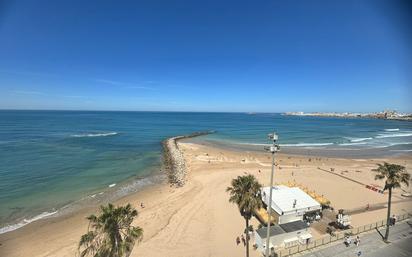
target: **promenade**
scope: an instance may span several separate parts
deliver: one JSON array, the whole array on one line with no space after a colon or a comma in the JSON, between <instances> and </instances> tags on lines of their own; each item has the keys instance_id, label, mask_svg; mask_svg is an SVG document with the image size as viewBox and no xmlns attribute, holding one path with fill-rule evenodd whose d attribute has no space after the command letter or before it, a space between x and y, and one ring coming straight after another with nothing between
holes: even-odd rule
<instances>
[{"instance_id":1,"label":"promenade","mask_svg":"<svg viewBox=\"0 0 412 257\"><path fill-rule=\"evenodd\" d=\"M359 246L355 246L353 243L348 247L345 246L342 240L331 246L319 250L315 249L311 252L301 255L297 255L295 256L308 257L333 257L337 256L342 257L353 257L357 256L358 252L361 251L361 257L367 256L368 257L403 257L412 256L412 220L406 220L408 221L398 223L393 227L391 227L389 239L390 243L384 243L381 236L376 230L366 234L361 234L360 237L361 242ZM383 227L378 230L383 235L385 231L385 228Z\"/></svg>"}]
</instances>

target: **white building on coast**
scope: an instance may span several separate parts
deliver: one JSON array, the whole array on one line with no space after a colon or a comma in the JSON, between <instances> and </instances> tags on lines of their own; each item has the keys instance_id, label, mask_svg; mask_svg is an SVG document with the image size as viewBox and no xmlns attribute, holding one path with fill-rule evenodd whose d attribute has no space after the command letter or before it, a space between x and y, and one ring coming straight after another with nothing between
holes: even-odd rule
<instances>
[{"instance_id":1,"label":"white building on coast","mask_svg":"<svg viewBox=\"0 0 412 257\"><path fill-rule=\"evenodd\" d=\"M270 232L270 243L269 247L274 249L280 247L289 247L300 244L308 244L312 237L309 228L309 223L304 220L304 215L317 215L321 210L321 204L319 203L299 188L295 187L289 187L280 185L278 186L272 187L272 196L271 203L273 220L275 224L271 225ZM267 227L263 227L255 231L255 241L257 248L264 253L266 247ZM270 187L264 187L262 190L262 199L265 205L268 206L269 200Z\"/></svg>"},{"instance_id":2,"label":"white building on coast","mask_svg":"<svg viewBox=\"0 0 412 257\"><path fill-rule=\"evenodd\" d=\"M271 205L275 222L279 224L283 224L299 220L303 220L304 214L320 212L321 208L321 204L315 200L298 187L290 187L279 185L272 187L272 201ZM269 199L270 187L264 187L262 190L262 200L267 207L269 204Z\"/></svg>"}]
</instances>

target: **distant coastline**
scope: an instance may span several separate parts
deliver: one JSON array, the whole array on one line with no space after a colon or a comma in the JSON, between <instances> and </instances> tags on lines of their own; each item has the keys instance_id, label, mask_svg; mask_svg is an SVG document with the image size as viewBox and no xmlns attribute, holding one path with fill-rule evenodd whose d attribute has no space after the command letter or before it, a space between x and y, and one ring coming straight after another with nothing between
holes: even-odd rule
<instances>
[{"instance_id":1,"label":"distant coastline","mask_svg":"<svg viewBox=\"0 0 412 257\"><path fill-rule=\"evenodd\" d=\"M350 118L373 118L380 119L395 120L408 121L412 121L412 113L399 113L395 111L391 110L385 110L385 111L373 113L358 113L346 112L342 113L334 112L311 112L307 113L303 112L289 112L283 113L283 115L290 116L304 116L327 117Z\"/></svg>"},{"instance_id":2,"label":"distant coastline","mask_svg":"<svg viewBox=\"0 0 412 257\"><path fill-rule=\"evenodd\" d=\"M206 131L215 130L217 133L188 140L184 137L178 137L169 142L196 142L203 145L218 146L239 152L263 151L263 147L268 143L266 139L267 133L274 130L280 135L281 153L334 157L367 158L391 157L412 154L412 123L403 121L360 118L358 123L356 120L335 118L331 121L327 118L283 116L279 114L241 113L121 112L19 111L0 111L0 119L5 126L0 126L0 132L3 136L0 140L0 159L3 185L0 189L0 231L9 231L53 212L58 211L54 216L63 216L83 208L96 205L102 202L110 201L137 191L143 187L165 183L172 173L163 166L162 148L161 141L179 135L187 135L194 131ZM191 179L185 172L175 180L173 172L173 181L182 181L186 188ZM185 168L189 169L192 164L185 163ZM208 159L206 155L198 158ZM172 188L179 187L177 182ZM41 174L41 180L37 183Z\"/></svg>"}]
</instances>

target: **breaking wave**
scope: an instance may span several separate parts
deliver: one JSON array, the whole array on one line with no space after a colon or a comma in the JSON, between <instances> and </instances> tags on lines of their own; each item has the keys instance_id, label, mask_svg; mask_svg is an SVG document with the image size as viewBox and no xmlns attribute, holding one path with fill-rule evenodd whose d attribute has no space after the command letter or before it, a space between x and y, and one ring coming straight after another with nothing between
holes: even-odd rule
<instances>
[{"instance_id":1,"label":"breaking wave","mask_svg":"<svg viewBox=\"0 0 412 257\"><path fill-rule=\"evenodd\" d=\"M335 143L298 143L294 144L281 144L281 146L286 146L299 147L303 147L307 146L305 147L316 146L325 146L332 145Z\"/></svg>"},{"instance_id":2,"label":"breaking wave","mask_svg":"<svg viewBox=\"0 0 412 257\"><path fill-rule=\"evenodd\" d=\"M59 211L55 211L51 212L44 212L29 219L24 219L21 221L17 223L12 225L8 225L4 227L0 228L0 234L1 234L15 230L33 222L44 218L49 217L56 214Z\"/></svg>"},{"instance_id":3,"label":"breaking wave","mask_svg":"<svg viewBox=\"0 0 412 257\"><path fill-rule=\"evenodd\" d=\"M349 138L350 142L360 142L368 140L372 140L374 138L370 137L365 137L367 138Z\"/></svg>"},{"instance_id":4,"label":"breaking wave","mask_svg":"<svg viewBox=\"0 0 412 257\"><path fill-rule=\"evenodd\" d=\"M326 146L335 144L333 143L297 143L295 144L280 144L280 146L287 147L302 147L319 146ZM238 143L236 144L245 145L262 146L271 146L271 144L257 143Z\"/></svg>"},{"instance_id":5,"label":"breaking wave","mask_svg":"<svg viewBox=\"0 0 412 257\"><path fill-rule=\"evenodd\" d=\"M73 137L100 137L113 136L119 134L116 132L108 132L106 133L93 133L77 134L71 136Z\"/></svg>"},{"instance_id":6,"label":"breaking wave","mask_svg":"<svg viewBox=\"0 0 412 257\"><path fill-rule=\"evenodd\" d=\"M342 143L338 145L343 146L359 145L363 145L367 144L366 142L362 142L352 141L352 143Z\"/></svg>"},{"instance_id":7,"label":"breaking wave","mask_svg":"<svg viewBox=\"0 0 412 257\"><path fill-rule=\"evenodd\" d=\"M384 138L399 137L405 137L412 136L412 133L396 133L392 134L380 134L374 138Z\"/></svg>"}]
</instances>

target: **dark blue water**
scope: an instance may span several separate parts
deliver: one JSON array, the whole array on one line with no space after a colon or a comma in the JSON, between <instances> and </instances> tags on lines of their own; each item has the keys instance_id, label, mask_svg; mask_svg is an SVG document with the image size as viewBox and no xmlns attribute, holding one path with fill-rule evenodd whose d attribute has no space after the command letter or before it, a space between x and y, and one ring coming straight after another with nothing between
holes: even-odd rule
<instances>
[{"instance_id":1,"label":"dark blue water","mask_svg":"<svg viewBox=\"0 0 412 257\"><path fill-rule=\"evenodd\" d=\"M267 133L277 130L281 146L314 149L328 148L341 149L369 149L380 148L393 153L409 153L412 149L412 122L369 119L349 119L283 116L278 114L206 113L134 112L88 112L66 111L0 111L0 228L19 222L18 226L4 228L1 233L58 210L62 207L82 199L96 198L132 184L137 186L142 185L134 181L142 181L145 177L158 173L161 163L161 141L172 136L207 130L216 130L217 133L200 138L200 140L221 142L239 146L266 144Z\"/></svg>"}]
</instances>

